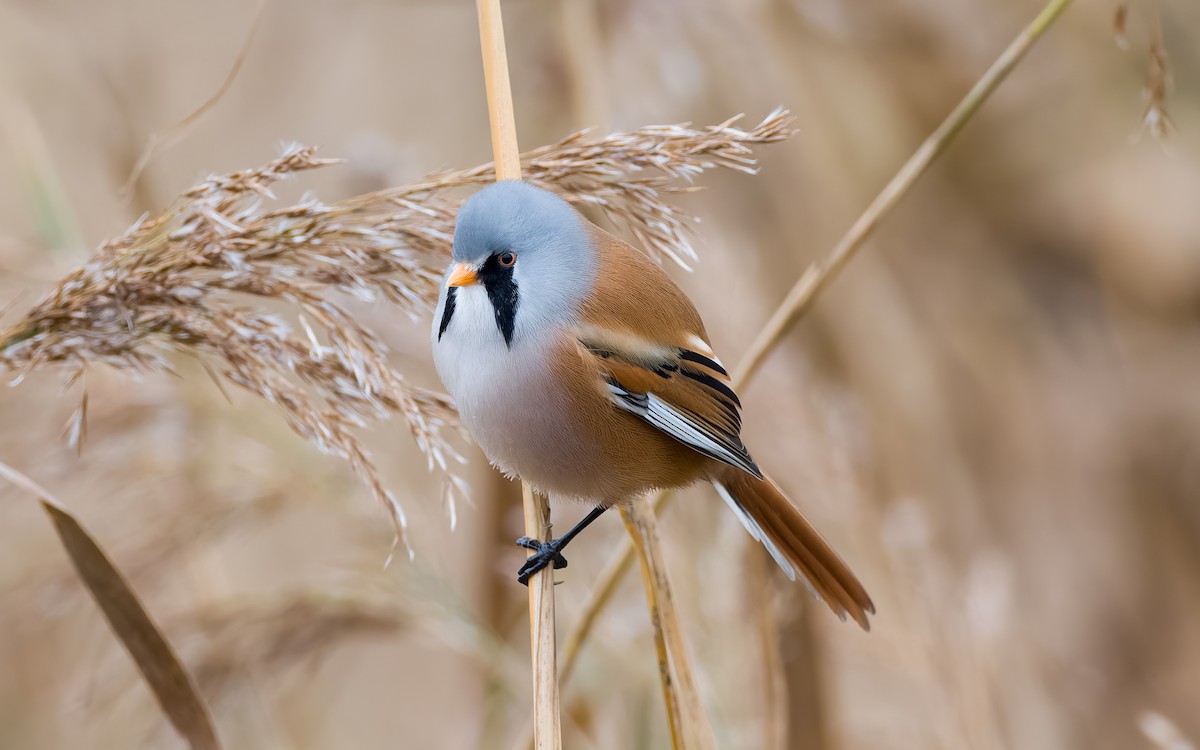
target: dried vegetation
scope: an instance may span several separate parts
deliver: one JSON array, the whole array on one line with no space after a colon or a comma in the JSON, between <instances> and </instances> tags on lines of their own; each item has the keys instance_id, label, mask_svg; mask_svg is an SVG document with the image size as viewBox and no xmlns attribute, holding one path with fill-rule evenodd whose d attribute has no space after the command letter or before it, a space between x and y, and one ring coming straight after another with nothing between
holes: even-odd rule
<instances>
[{"instance_id":1,"label":"dried vegetation","mask_svg":"<svg viewBox=\"0 0 1200 750\"><path fill-rule=\"evenodd\" d=\"M424 317L436 301L436 281L447 263L460 194L453 189L492 182L493 166L435 174L419 182L330 204L309 196L296 205L276 207L272 186L280 180L336 162L316 157L314 148L291 147L276 160L254 169L210 177L186 192L171 208L156 216L143 218L123 235L102 245L90 261L61 281L47 297L0 334L0 366L17 373L17 382L39 367L62 364L76 381L90 363L138 372L170 369L173 352L196 355L211 373L257 395L279 409L292 429L323 451L345 459L390 512L401 535L406 527L404 509L386 486L356 431L370 421L401 415L433 468L443 471L451 513L466 487L450 470L460 458L448 435L458 424L447 396L410 385L390 361L381 340L344 307L345 298L386 299L412 318ZM525 155L526 178L627 226L650 251L681 263L695 257L686 233L691 219L668 201L673 194L692 189L691 179L717 166L753 173L751 146L786 139L790 115L778 110L749 131L733 127L737 117L714 127L656 126L600 137L579 133ZM86 392L71 434L84 434ZM292 319L266 303L283 302Z\"/></svg>"},{"instance_id":2,"label":"dried vegetation","mask_svg":"<svg viewBox=\"0 0 1200 750\"><path fill-rule=\"evenodd\" d=\"M414 746L508 748L519 742L528 710L526 602L510 579L519 557L513 490L478 461L451 469L470 479L474 506L449 537L422 455L391 430L356 427L396 413L377 391L346 406L337 390L373 370L345 358L327 325L342 319L304 310L312 294L381 336L380 361L408 377L389 384L412 395L435 380L425 364L427 322L403 324L443 262L454 207L490 170L441 171L399 190L388 190L436 167L482 161L487 143L477 91L473 4L348 3L296 10L269 2L236 82L175 147L158 149L126 202L116 196L152 131L175 121L216 87L251 21L244 3L168 7L57 2L0 9L7 75L0 93L0 361L16 388L0 389L0 458L56 491L111 554L194 674L229 747L386 747L405 735ZM880 614L869 637L845 628L766 572L743 531L702 492L684 494L661 520L662 541L707 711L721 747L897 748L1028 747L1191 747L1200 736L1200 600L1197 596L1200 326L1195 115L1197 62L1186 50L1200 13L1192 0L1075 5L775 351L744 393L749 443L878 594ZM759 178L708 173L704 194L657 166L655 150L630 144L623 162L583 135L558 147L604 165L589 181L610 206L639 207L645 179L704 219L704 256L694 275L681 275L726 362L736 363L792 280L825 252L1038 4L928 0L860 7L836 2L563 2L593 21L558 27L549 6L516 3L511 46L524 143L547 143L587 123L643 123L793 105L800 136L775 150ZM0 747L178 746L33 503L0 487ZM416 562L379 570L390 529L338 461L320 461L282 426L279 407L231 387L228 408L195 362L232 384L221 345L127 324L202 315L164 289L202 287L206 305L260 321L275 342L237 339L281 387L301 392L317 415L331 410L409 510ZM661 747L669 744L642 593L626 579L597 618L564 692L563 737L570 747ZM352 162L298 174L271 199L247 183L219 215L203 215L238 178L203 183L208 209L174 197L205 168L252 163L279 138L299 135ZM555 591L564 632L575 627L622 531L614 521L589 530ZM338 247L276 244L262 259L248 258L238 233L377 231L391 219L397 257L356 233ZM72 277L97 300L98 330L66 287L38 302L89 250L72 237L107 237L147 211L132 240L159 243L143 256L119 238ZM58 441L60 423L81 396L59 386L85 368L91 441L80 457ZM690 219L673 207L635 232L685 231ZM317 275L323 256L345 260L364 281ZM1132 136L1170 111L1167 146ZM269 296L230 287L236 257ZM1130 54L1119 54L1104 36L1118 8ZM209 246L171 244L186 215ZM687 151L711 134L667 140L699 164L719 157ZM191 267L130 267L137 256L170 263L187 255ZM150 281L136 296L115 282L121 274ZM435 438L458 449L449 412ZM407 279L415 295L385 288L384 278ZM384 75L348 76L332 59ZM316 223L287 213L311 203ZM228 330L198 319L202 335ZM291 198L317 188L323 201Z\"/></svg>"}]
</instances>

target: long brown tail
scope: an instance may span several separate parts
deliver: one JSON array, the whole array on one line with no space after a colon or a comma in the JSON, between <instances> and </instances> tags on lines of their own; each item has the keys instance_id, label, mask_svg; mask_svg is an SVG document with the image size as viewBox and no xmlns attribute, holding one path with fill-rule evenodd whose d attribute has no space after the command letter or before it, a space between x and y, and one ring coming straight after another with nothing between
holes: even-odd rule
<instances>
[{"instance_id":1,"label":"long brown tail","mask_svg":"<svg viewBox=\"0 0 1200 750\"><path fill-rule=\"evenodd\" d=\"M842 621L849 615L865 630L869 630L868 614L875 614L874 604L862 585L847 565L770 479L759 479L739 469L728 467L712 483L735 512L749 532L765 546L791 580L801 576L814 596L824 601Z\"/></svg>"}]
</instances>

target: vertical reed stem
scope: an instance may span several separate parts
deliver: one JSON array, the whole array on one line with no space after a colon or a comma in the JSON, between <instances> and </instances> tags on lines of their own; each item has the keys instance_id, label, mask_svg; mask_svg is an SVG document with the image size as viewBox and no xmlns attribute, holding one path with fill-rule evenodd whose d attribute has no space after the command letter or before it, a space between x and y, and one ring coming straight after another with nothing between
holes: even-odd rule
<instances>
[{"instance_id":1,"label":"vertical reed stem","mask_svg":"<svg viewBox=\"0 0 1200 750\"><path fill-rule=\"evenodd\" d=\"M521 179L520 155L517 138L514 111L499 0L477 0L483 62L494 158L496 162L496 180Z\"/></svg>"},{"instance_id":2,"label":"vertical reed stem","mask_svg":"<svg viewBox=\"0 0 1200 750\"><path fill-rule=\"evenodd\" d=\"M534 733L536 750L558 750L561 746L559 691L557 675L553 567L548 567L530 577L529 588L530 634L534 697ZM526 535L543 540L550 537L549 509L546 498L536 493L526 484L522 489Z\"/></svg>"},{"instance_id":3,"label":"vertical reed stem","mask_svg":"<svg viewBox=\"0 0 1200 750\"><path fill-rule=\"evenodd\" d=\"M533 575L528 585L534 700L534 741L536 750L558 750L561 746L560 712L557 673L553 568L547 568ZM521 179L521 166L499 0L477 0L484 71L497 180ZM549 508L545 498L532 491L528 485L523 485L523 501L525 534L534 538L545 539L550 536Z\"/></svg>"}]
</instances>

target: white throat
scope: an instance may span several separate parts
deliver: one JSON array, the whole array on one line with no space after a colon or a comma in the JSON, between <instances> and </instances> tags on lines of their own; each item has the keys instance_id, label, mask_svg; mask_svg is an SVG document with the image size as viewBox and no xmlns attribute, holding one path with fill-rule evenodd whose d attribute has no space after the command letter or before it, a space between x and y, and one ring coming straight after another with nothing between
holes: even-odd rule
<instances>
[{"instance_id":1,"label":"white throat","mask_svg":"<svg viewBox=\"0 0 1200 750\"><path fill-rule=\"evenodd\" d=\"M563 333L562 327L548 326L532 331L518 323L511 346L507 345L495 321L495 314L485 289L480 286L460 287L455 296L455 310L439 341L437 326L433 332L433 355L438 373L455 402L464 424L493 464L510 475L540 460L539 455L552 447L543 444L547 438L560 432L566 416L561 385L552 374L550 350ZM439 322L445 305L444 298L438 309Z\"/></svg>"}]
</instances>

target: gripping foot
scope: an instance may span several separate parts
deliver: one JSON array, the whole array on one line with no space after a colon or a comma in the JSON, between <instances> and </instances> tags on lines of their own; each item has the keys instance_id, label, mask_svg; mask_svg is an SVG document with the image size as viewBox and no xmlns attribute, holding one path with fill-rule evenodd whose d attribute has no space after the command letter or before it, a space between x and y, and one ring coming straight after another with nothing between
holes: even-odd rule
<instances>
[{"instance_id":1,"label":"gripping foot","mask_svg":"<svg viewBox=\"0 0 1200 750\"><path fill-rule=\"evenodd\" d=\"M527 586L531 576L549 565L556 569L567 567L568 562L561 552L561 548L566 545L562 538L556 539L546 542L528 537L521 537L516 542L518 546L535 551L535 554L528 558L518 571L517 581Z\"/></svg>"}]
</instances>

